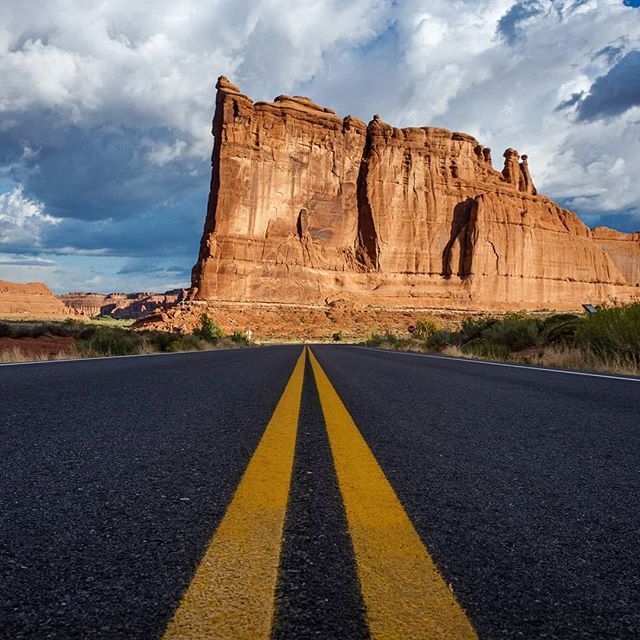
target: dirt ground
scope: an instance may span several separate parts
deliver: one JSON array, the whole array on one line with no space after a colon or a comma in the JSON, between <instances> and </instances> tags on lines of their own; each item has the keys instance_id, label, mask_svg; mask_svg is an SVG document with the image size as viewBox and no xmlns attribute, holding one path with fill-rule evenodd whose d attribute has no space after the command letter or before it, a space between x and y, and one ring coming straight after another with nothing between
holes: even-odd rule
<instances>
[{"instance_id":1,"label":"dirt ground","mask_svg":"<svg viewBox=\"0 0 640 640\"><path fill-rule=\"evenodd\" d=\"M134 328L145 328L188 333L199 325L202 314L206 314L218 323L225 333L240 331L251 334L252 339L260 342L281 341L331 341L334 333L339 333L344 341L362 340L372 333L379 333L389 330L399 335L408 334L408 328L420 318L433 317L443 329L456 327L461 319L475 314L467 312L426 309L385 309L370 307L360 308L338 301L325 306L292 305L259 303L191 302L149 316L136 322Z\"/></svg>"},{"instance_id":2,"label":"dirt ground","mask_svg":"<svg viewBox=\"0 0 640 640\"><path fill-rule=\"evenodd\" d=\"M74 341L73 337L65 337L57 336L43 335L36 338L27 337L21 338L14 338L4 337L0 338L0 353L19 350L23 355L33 357L34 359L51 357L60 354L67 353Z\"/></svg>"}]
</instances>

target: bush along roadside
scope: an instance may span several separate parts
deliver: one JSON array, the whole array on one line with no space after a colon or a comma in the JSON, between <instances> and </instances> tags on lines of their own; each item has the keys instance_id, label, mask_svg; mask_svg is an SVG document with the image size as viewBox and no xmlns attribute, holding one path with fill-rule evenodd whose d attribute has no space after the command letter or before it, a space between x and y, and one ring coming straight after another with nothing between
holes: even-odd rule
<instances>
[{"instance_id":1,"label":"bush along roadside","mask_svg":"<svg viewBox=\"0 0 640 640\"><path fill-rule=\"evenodd\" d=\"M510 313L502 316L490 316L464 319L455 330L442 329L434 319L417 319L412 336L400 336L389 331L369 336L364 344L383 348L415 351L545 366L640 375L640 301L630 304L598 308L596 313L582 315L565 313L537 316L523 312Z\"/></svg>"},{"instance_id":2,"label":"bush along roadside","mask_svg":"<svg viewBox=\"0 0 640 640\"><path fill-rule=\"evenodd\" d=\"M11 338L11 347L0 351L0 362L8 362L49 359L131 355L245 347L251 344L249 338L242 332L236 331L229 336L225 335L217 323L203 314L199 326L190 334L173 333L151 330L135 331L129 328L100 323L84 323L72 320L61 322L44 322L10 321L0 322L0 338ZM43 355L38 353L37 339L44 336L66 338L73 338L71 344L58 354ZM21 347L20 341L25 338L30 338L28 346Z\"/></svg>"}]
</instances>

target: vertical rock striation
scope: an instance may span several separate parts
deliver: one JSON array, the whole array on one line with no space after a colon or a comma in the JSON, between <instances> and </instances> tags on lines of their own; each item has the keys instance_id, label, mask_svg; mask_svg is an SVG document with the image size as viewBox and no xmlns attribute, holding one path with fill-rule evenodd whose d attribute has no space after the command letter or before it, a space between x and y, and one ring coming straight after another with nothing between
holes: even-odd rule
<instances>
[{"instance_id":1,"label":"vertical rock striation","mask_svg":"<svg viewBox=\"0 0 640 640\"><path fill-rule=\"evenodd\" d=\"M198 300L248 301L319 304L338 298L376 306L486 309L579 307L580 303L631 299L639 289L639 236L587 228L574 213L537 194L529 170L527 157L507 148L501 173L492 168L491 152L469 135L431 127L397 129L375 116L368 126L353 116L343 118L303 97L280 96L272 102L253 102L223 76L217 82L212 181L207 214L198 261L193 270L191 297Z\"/></svg>"}]
</instances>

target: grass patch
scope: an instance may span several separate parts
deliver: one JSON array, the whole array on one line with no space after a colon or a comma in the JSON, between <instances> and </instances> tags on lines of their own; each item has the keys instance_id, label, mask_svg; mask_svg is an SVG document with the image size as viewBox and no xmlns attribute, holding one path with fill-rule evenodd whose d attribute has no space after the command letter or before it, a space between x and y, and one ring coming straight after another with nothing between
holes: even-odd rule
<instances>
[{"instance_id":1,"label":"grass patch","mask_svg":"<svg viewBox=\"0 0 640 640\"><path fill-rule=\"evenodd\" d=\"M640 375L640 302L623 305L599 308L595 314L554 314L543 317L521 312L466 319L454 330L440 329L436 323L424 323L417 332L420 320L415 322L416 330L411 338L401 337L389 331L370 335L364 343L370 346L391 349L440 353L453 356L530 364L552 367Z\"/></svg>"},{"instance_id":2,"label":"grass patch","mask_svg":"<svg viewBox=\"0 0 640 640\"><path fill-rule=\"evenodd\" d=\"M33 342L26 348L13 344L8 348L0 351L0 362L16 362L62 358L81 358L148 354L153 353L171 353L187 351L245 347L252 343L244 333L237 331L230 336L226 336L215 322L204 316L199 327L191 334L172 333L152 330L135 331L120 321L97 321L88 323L69 320L58 322L6 321L0 322L0 338L11 338L18 341L24 338L38 339L42 336L64 337L74 339L64 352L52 355L39 354Z\"/></svg>"},{"instance_id":3,"label":"grass patch","mask_svg":"<svg viewBox=\"0 0 640 640\"><path fill-rule=\"evenodd\" d=\"M640 302L632 304L599 309L597 313L588 315L577 325L575 333L576 345L591 350L597 357L606 358L623 356L636 366L640 366Z\"/></svg>"},{"instance_id":4,"label":"grass patch","mask_svg":"<svg viewBox=\"0 0 640 640\"><path fill-rule=\"evenodd\" d=\"M15 339L26 338L37 338L44 335L67 337L72 336L74 332L80 328L85 326L84 323L76 322L71 320L56 322L48 322L26 321L19 320L15 321L0 321L0 338L11 338Z\"/></svg>"},{"instance_id":5,"label":"grass patch","mask_svg":"<svg viewBox=\"0 0 640 640\"><path fill-rule=\"evenodd\" d=\"M112 326L119 327L130 327L136 322L136 318L118 318L110 316L97 316L89 319L88 322L91 323L96 323L102 325Z\"/></svg>"},{"instance_id":6,"label":"grass patch","mask_svg":"<svg viewBox=\"0 0 640 640\"><path fill-rule=\"evenodd\" d=\"M12 347L8 349L0 351L0 364L21 362L34 361L42 361L51 359L47 354L39 354L31 355L28 353L17 347Z\"/></svg>"}]
</instances>

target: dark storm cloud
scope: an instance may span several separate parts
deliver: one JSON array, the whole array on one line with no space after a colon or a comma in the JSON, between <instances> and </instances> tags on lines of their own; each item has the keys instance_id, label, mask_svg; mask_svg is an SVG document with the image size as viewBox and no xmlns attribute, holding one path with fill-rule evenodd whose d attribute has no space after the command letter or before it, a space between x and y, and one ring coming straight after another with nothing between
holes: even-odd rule
<instances>
[{"instance_id":1,"label":"dark storm cloud","mask_svg":"<svg viewBox=\"0 0 640 640\"><path fill-rule=\"evenodd\" d=\"M524 33L522 23L528 19L542 12L542 8L538 2L534 0L522 0L512 6L502 18L498 21L498 31L506 40L510 44L515 43Z\"/></svg>"},{"instance_id":2,"label":"dark storm cloud","mask_svg":"<svg viewBox=\"0 0 640 640\"><path fill-rule=\"evenodd\" d=\"M575 105L581 99L584 94L583 92L578 92L572 94L568 99L562 102L556 107L554 111L560 111L565 110Z\"/></svg>"},{"instance_id":3,"label":"dark storm cloud","mask_svg":"<svg viewBox=\"0 0 640 640\"><path fill-rule=\"evenodd\" d=\"M148 212L121 219L111 219L88 222L79 220L65 219L60 224L47 228L41 235L41 250L48 250L52 252L122 256L188 256L192 258L196 255L205 211L205 194L199 194L177 202L175 206L167 209L157 209L149 208Z\"/></svg>"},{"instance_id":4,"label":"dark storm cloud","mask_svg":"<svg viewBox=\"0 0 640 640\"><path fill-rule=\"evenodd\" d=\"M618 46L610 45L603 48L596 52L594 58L603 57L609 65L615 63L624 50L624 46Z\"/></svg>"},{"instance_id":5,"label":"dark storm cloud","mask_svg":"<svg viewBox=\"0 0 640 640\"><path fill-rule=\"evenodd\" d=\"M196 256L206 208L206 187L186 194L169 207L158 208L149 204L142 213L132 214L128 217L87 220L68 218L58 218L53 222L41 225L38 230L37 243L28 234L18 233L3 241L0 248L5 252L32 256L38 254L120 256L148 256L178 257L190 264Z\"/></svg>"},{"instance_id":6,"label":"dark storm cloud","mask_svg":"<svg viewBox=\"0 0 640 640\"><path fill-rule=\"evenodd\" d=\"M151 139L156 147L174 143L176 133L168 129L155 128L151 130L101 126L85 128L57 123L53 114L40 114L39 117L27 117L17 126L0 134L0 156L4 164L12 166L7 174L17 183L22 184L31 196L47 204L48 212L58 217L86 220L95 220L109 218L128 218L157 203L177 201L193 190L206 185L210 164L206 158L176 162L169 161L160 166L149 161Z\"/></svg>"},{"instance_id":7,"label":"dark storm cloud","mask_svg":"<svg viewBox=\"0 0 640 640\"><path fill-rule=\"evenodd\" d=\"M1 249L11 252L37 253L41 252L124 256L149 255L195 255L205 210L210 166L209 158L171 157L179 133L167 127L81 126L60 122L60 115L51 110L44 110L37 113L9 114L4 121L16 123L0 132L0 163L6 166L4 175L23 187L30 200L46 204L46 212L58 220L41 226L37 244L23 234L15 234L15 241L4 241Z\"/></svg>"},{"instance_id":8,"label":"dark storm cloud","mask_svg":"<svg viewBox=\"0 0 640 640\"><path fill-rule=\"evenodd\" d=\"M640 105L640 49L628 53L604 75L596 79L591 88L588 95L580 102L578 109L578 120L583 121L589 121L601 118L609 118L621 114L633 106Z\"/></svg>"}]
</instances>

